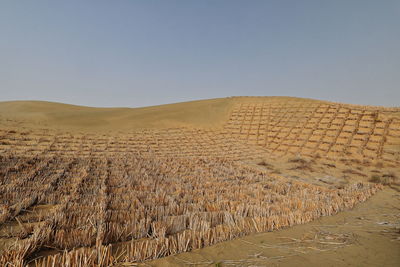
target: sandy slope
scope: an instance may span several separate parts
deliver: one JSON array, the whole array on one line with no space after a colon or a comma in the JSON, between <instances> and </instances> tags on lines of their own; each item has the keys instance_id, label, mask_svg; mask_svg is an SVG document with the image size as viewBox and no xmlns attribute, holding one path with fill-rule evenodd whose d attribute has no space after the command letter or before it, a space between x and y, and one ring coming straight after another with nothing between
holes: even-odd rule
<instances>
[{"instance_id":1,"label":"sandy slope","mask_svg":"<svg viewBox=\"0 0 400 267\"><path fill-rule=\"evenodd\" d=\"M15 122L23 123L32 127L47 127L81 131L116 130L134 130L142 128L169 128L186 126L201 127L210 127L221 126L227 119L232 106L232 98L225 99L215 99L180 103L140 108L95 108L40 101L22 101L0 102L0 116L11 124Z\"/></svg>"},{"instance_id":2,"label":"sandy slope","mask_svg":"<svg viewBox=\"0 0 400 267\"><path fill-rule=\"evenodd\" d=\"M296 101L298 103L312 104L319 103L331 103L324 101L291 97L229 97L227 98L221 98L186 102L139 108L102 108L79 106L53 102L37 101L14 101L0 102L0 120L3 125L9 124L28 125L33 128L38 127L44 127L84 131L93 131L104 130L108 131L117 130L134 130L146 128L165 128L184 127L209 128L222 127L228 120L234 106L252 103L260 103Z\"/></svg>"}]
</instances>

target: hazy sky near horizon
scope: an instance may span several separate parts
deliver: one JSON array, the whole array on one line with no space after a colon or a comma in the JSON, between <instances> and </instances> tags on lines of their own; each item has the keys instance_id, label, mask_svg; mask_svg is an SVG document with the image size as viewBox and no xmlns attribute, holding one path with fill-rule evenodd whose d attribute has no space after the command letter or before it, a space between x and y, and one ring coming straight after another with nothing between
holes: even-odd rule
<instances>
[{"instance_id":1,"label":"hazy sky near horizon","mask_svg":"<svg viewBox=\"0 0 400 267\"><path fill-rule=\"evenodd\" d=\"M262 1L208 0L196 1L192 0L94 1L47 1L41 0L27 1L1 0L0 8L0 101L17 100L42 100L92 106L121 106L134 107L220 97L244 95L273 96L279 95L305 97L358 104L400 106L400 0L371 1L367 0L303 1L292 0Z\"/></svg>"}]
</instances>

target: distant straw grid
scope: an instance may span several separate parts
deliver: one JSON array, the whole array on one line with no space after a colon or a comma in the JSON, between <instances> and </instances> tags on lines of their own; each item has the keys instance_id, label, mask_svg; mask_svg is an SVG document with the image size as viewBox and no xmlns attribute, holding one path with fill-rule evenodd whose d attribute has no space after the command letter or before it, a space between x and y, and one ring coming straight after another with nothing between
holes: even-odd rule
<instances>
[{"instance_id":1,"label":"distant straw grid","mask_svg":"<svg viewBox=\"0 0 400 267\"><path fill-rule=\"evenodd\" d=\"M400 139L400 109L342 104L319 101L309 101L302 99L283 100L279 98L249 98L250 100L233 105L229 118L221 129L172 128L164 129L145 129L121 133L86 133L58 131L54 129L35 129L19 127L0 128L0 153L21 156L55 155L69 157L100 157L117 155L123 153L131 153L149 156L166 157L198 157L221 158L233 160L253 159L270 155L284 155L321 156L335 160L339 159L360 157L370 160L378 160L393 164L400 164L400 153L398 146Z\"/></svg>"},{"instance_id":2,"label":"distant straw grid","mask_svg":"<svg viewBox=\"0 0 400 267\"><path fill-rule=\"evenodd\" d=\"M0 253L0 266L22 266L28 264L35 266L109 266L117 263L140 262L192 250L253 233L270 231L308 222L320 217L331 215L365 200L375 193L381 186L359 183L340 189L331 189L271 176L264 172L251 169L231 160L218 158L181 158L146 156L130 153L112 157L70 157L51 156L17 157L13 155L0 155L1 234L5 234L8 225L17 219L21 227L8 231L7 236L16 240ZM33 213L27 220L23 212L41 205L52 205L52 209L40 216ZM53 252L48 255L43 252L49 249Z\"/></svg>"},{"instance_id":3,"label":"distant straw grid","mask_svg":"<svg viewBox=\"0 0 400 267\"><path fill-rule=\"evenodd\" d=\"M249 159L265 156L268 151L261 147L249 145L240 140L223 131L210 129L209 130L197 129L177 128L153 130L142 130L120 134L118 133L107 134L87 133L70 133L60 132L53 129L34 129L24 130L16 128L0 129L0 154L12 154L16 156L50 156L55 155L65 157L100 157L118 155L122 153L126 153L139 154L145 156L170 157L199 157L222 158L234 160Z\"/></svg>"},{"instance_id":4,"label":"distant straw grid","mask_svg":"<svg viewBox=\"0 0 400 267\"><path fill-rule=\"evenodd\" d=\"M298 154L309 156L319 155L334 159L346 157L362 157L368 159L377 159L393 163L400 163L400 152L396 147L400 141L400 108L389 108L351 105L318 101L306 101L302 99L297 99L284 101L280 99L256 99L238 104L233 109L229 119L225 126L226 133L230 136L243 141L250 145L256 145L266 149L275 155Z\"/></svg>"}]
</instances>

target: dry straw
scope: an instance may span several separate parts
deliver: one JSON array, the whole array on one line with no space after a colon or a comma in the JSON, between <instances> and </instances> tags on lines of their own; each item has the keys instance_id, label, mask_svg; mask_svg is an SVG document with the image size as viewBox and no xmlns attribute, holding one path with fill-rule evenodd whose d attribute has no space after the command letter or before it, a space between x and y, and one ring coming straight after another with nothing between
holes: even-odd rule
<instances>
[{"instance_id":1,"label":"dry straw","mask_svg":"<svg viewBox=\"0 0 400 267\"><path fill-rule=\"evenodd\" d=\"M380 186L360 183L341 189L331 189L271 176L230 160L217 158L204 158L182 159L128 154L120 157L86 157L82 158L52 157L19 158L1 157L1 165L7 168L6 176L10 184L19 184L18 190L9 186L1 187L2 199L1 219L7 222L15 218L20 218L21 223L27 221L21 211L35 205L54 205L43 217L31 215L34 225L32 233L25 234L13 245L1 253L0 265L11 264L18 266L30 262L39 266L108 266L117 262L140 262L200 248L252 233L270 231L310 221L320 217L334 214L359 202L364 201L378 190ZM43 251L52 247L55 255L44 256Z\"/></svg>"}]
</instances>

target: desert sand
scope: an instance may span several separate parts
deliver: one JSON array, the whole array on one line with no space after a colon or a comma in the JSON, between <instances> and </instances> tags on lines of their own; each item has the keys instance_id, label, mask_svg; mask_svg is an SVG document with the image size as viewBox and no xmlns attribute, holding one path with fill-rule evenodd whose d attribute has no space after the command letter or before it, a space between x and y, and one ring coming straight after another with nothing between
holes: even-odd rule
<instances>
[{"instance_id":1,"label":"desert sand","mask_svg":"<svg viewBox=\"0 0 400 267\"><path fill-rule=\"evenodd\" d=\"M198 266L399 266L400 259L400 108L355 105L289 97L231 97L140 108L94 108L39 101L0 102L0 263L38 266L77 265L109 266L113 265Z\"/></svg>"}]
</instances>

